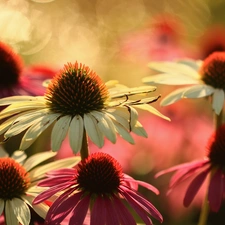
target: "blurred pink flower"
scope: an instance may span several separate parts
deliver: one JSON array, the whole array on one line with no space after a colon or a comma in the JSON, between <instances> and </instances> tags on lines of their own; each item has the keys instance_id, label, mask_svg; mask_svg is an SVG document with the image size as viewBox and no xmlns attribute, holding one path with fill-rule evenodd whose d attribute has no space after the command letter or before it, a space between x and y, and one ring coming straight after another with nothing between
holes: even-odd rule
<instances>
[{"instance_id":1,"label":"blurred pink flower","mask_svg":"<svg viewBox=\"0 0 225 225\"><path fill-rule=\"evenodd\" d=\"M48 178L37 185L43 187L51 187L36 197L33 203L37 204L49 198L58 192L65 191L53 203L48 212L46 219L47 224L59 224L68 216L70 217L69 224L73 224L82 225L91 204L90 215L90 224L93 225L108 224L112 225L121 224L126 224L135 225L136 223L132 215L122 202L122 199L126 201L137 213L146 225L152 225L151 216L162 222L162 216L154 206L137 192L138 184L158 194L158 190L151 185L141 181L135 180L122 172L122 166L112 157L105 153L98 152L91 155L86 159L80 162L77 168L67 169L63 169L55 171L51 171L47 174Z\"/></svg>"},{"instance_id":2,"label":"blurred pink flower","mask_svg":"<svg viewBox=\"0 0 225 225\"><path fill-rule=\"evenodd\" d=\"M178 58L187 57L191 55L190 48L187 47L183 40L184 34L184 28L179 18L177 18L173 15L169 14L160 14L153 18L152 19L150 25L142 30L127 34L128 35L121 38L121 49L122 57L129 60L139 62L146 63L152 60L157 61L169 60L173 60Z\"/></svg>"},{"instance_id":3,"label":"blurred pink flower","mask_svg":"<svg viewBox=\"0 0 225 225\"><path fill-rule=\"evenodd\" d=\"M224 186L225 186L224 170L225 168L225 143L224 139L225 133L225 124L216 130L209 140L207 148L207 153L205 158L200 160L188 163L181 164L162 171L156 174L156 178L167 173L177 171L170 180L169 191L170 192L180 183L186 180L186 179L194 176L185 193L185 196L183 202L184 206L188 207L191 203L208 175L212 174L209 181L208 192L208 198L210 209L216 213L220 208L225 192Z\"/></svg>"},{"instance_id":4,"label":"blurred pink flower","mask_svg":"<svg viewBox=\"0 0 225 225\"><path fill-rule=\"evenodd\" d=\"M0 90L0 98L17 95L43 95L45 90L46 89L42 86L42 82L47 79L51 79L57 70L46 66L31 66L26 68L24 67L22 58L15 52L14 52L12 48L6 44L0 41L0 69L1 73Z\"/></svg>"}]
</instances>

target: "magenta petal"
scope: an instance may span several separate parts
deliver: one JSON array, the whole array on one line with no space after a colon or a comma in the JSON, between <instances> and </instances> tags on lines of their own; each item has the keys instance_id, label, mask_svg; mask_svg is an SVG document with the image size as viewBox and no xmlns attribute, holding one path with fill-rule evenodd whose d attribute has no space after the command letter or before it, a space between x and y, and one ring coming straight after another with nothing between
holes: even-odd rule
<instances>
[{"instance_id":1,"label":"magenta petal","mask_svg":"<svg viewBox=\"0 0 225 225\"><path fill-rule=\"evenodd\" d=\"M106 221L106 211L104 201L105 200L101 197L97 197L94 203L93 207L91 211L91 216L90 225L105 225ZM100 215L102 216L99 216Z\"/></svg>"},{"instance_id":2,"label":"magenta petal","mask_svg":"<svg viewBox=\"0 0 225 225\"><path fill-rule=\"evenodd\" d=\"M88 209L89 207L90 201L90 197L89 195L84 197L78 202L78 203L75 207L72 213L72 217L71 215L69 222L69 225L83 225L83 223L87 214ZM71 201L73 202L72 198Z\"/></svg>"},{"instance_id":3,"label":"magenta petal","mask_svg":"<svg viewBox=\"0 0 225 225\"><path fill-rule=\"evenodd\" d=\"M212 177L210 181L208 193L208 198L210 207L212 211L217 212L219 209L220 208L223 197L224 183L224 178L223 173L221 169L218 169L214 174Z\"/></svg>"},{"instance_id":4,"label":"magenta petal","mask_svg":"<svg viewBox=\"0 0 225 225\"><path fill-rule=\"evenodd\" d=\"M153 224L150 218L149 217L147 212L144 206L143 206L137 201L132 197L125 191L122 191L121 189L121 193L126 199L131 206L137 213L141 218L145 224L146 225L153 225Z\"/></svg>"},{"instance_id":5,"label":"magenta petal","mask_svg":"<svg viewBox=\"0 0 225 225\"><path fill-rule=\"evenodd\" d=\"M73 168L65 168L61 169L54 170L47 172L47 175L50 176L58 176L56 177L63 175L74 175L72 176L76 175L77 171Z\"/></svg>"},{"instance_id":6,"label":"magenta petal","mask_svg":"<svg viewBox=\"0 0 225 225\"><path fill-rule=\"evenodd\" d=\"M115 196L114 195L114 199L113 197L114 204L117 210L116 210L118 218L119 218L121 225L136 225L136 222L131 214L121 201L120 199Z\"/></svg>"},{"instance_id":7,"label":"magenta petal","mask_svg":"<svg viewBox=\"0 0 225 225\"><path fill-rule=\"evenodd\" d=\"M42 181L41 180L38 184L38 186L45 187L50 187L64 183L65 185L68 182L72 180L74 181L74 176L70 176L72 175L68 176L60 176L51 178L47 178Z\"/></svg>"},{"instance_id":8,"label":"magenta petal","mask_svg":"<svg viewBox=\"0 0 225 225\"><path fill-rule=\"evenodd\" d=\"M46 222L47 220L49 224L60 224L72 210L80 199L82 194L83 193L78 193L74 195L76 195L76 199L75 200L74 198L72 202L69 196L73 191L74 193L74 189L71 188L59 196L54 202L51 206L48 212L46 218Z\"/></svg>"},{"instance_id":9,"label":"magenta petal","mask_svg":"<svg viewBox=\"0 0 225 225\"><path fill-rule=\"evenodd\" d=\"M176 166L171 167L165 170L163 170L159 172L155 175L155 179L156 178L167 173L172 172L176 170L185 169L189 169L197 167L201 167L209 162L209 160L207 159L204 159L200 160L189 163L180 164Z\"/></svg>"},{"instance_id":10,"label":"magenta petal","mask_svg":"<svg viewBox=\"0 0 225 225\"><path fill-rule=\"evenodd\" d=\"M106 218L107 223L105 224L110 225L120 225L120 223L119 223L116 211L117 209L114 208L112 201L108 198L104 198L106 211L107 212L106 216L107 220Z\"/></svg>"},{"instance_id":11,"label":"magenta petal","mask_svg":"<svg viewBox=\"0 0 225 225\"><path fill-rule=\"evenodd\" d=\"M185 195L183 203L185 207L188 207L191 203L201 186L204 181L210 170L210 168L209 168L205 170L200 173L193 179L188 188Z\"/></svg>"},{"instance_id":12,"label":"magenta petal","mask_svg":"<svg viewBox=\"0 0 225 225\"><path fill-rule=\"evenodd\" d=\"M37 204L42 202L46 200L58 192L62 190L64 190L74 184L74 181L66 184L62 183L64 184L60 184L45 191L44 191L41 193L34 199L33 204Z\"/></svg>"},{"instance_id":13,"label":"magenta petal","mask_svg":"<svg viewBox=\"0 0 225 225\"><path fill-rule=\"evenodd\" d=\"M127 194L128 194L139 203L139 204L144 206L146 211L152 216L156 219L160 221L161 222L163 222L163 218L159 211L154 207L154 205L144 198L135 192L130 190L125 190Z\"/></svg>"}]
</instances>

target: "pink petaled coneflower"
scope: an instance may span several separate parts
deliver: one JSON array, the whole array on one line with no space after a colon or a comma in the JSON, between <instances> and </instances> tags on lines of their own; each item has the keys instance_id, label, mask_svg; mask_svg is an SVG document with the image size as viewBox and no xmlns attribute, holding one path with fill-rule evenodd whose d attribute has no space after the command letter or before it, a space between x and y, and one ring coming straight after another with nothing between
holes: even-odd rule
<instances>
[{"instance_id":1,"label":"pink petaled coneflower","mask_svg":"<svg viewBox=\"0 0 225 225\"><path fill-rule=\"evenodd\" d=\"M188 187L183 202L184 206L188 207L191 203L200 188L208 175L211 174L210 180L208 188L208 197L209 205L212 211L217 212L220 208L225 192L224 185L225 187L225 142L224 138L225 132L225 124L220 127L217 130L211 137L209 140L207 148L207 157L201 160L189 163L181 164L162 171L156 174L156 178L157 177L170 172L177 171L170 180L169 191L171 191L181 182L192 176L195 176Z\"/></svg>"},{"instance_id":2,"label":"pink petaled coneflower","mask_svg":"<svg viewBox=\"0 0 225 225\"><path fill-rule=\"evenodd\" d=\"M26 68L23 65L23 61L21 57L15 52L14 52L12 48L6 44L0 41L0 75L1 79L0 84L0 98L17 95L30 95L34 96L39 95L43 95L46 89L42 85L44 80L52 78L56 71L56 70L51 68L39 66L34 66Z\"/></svg>"},{"instance_id":3,"label":"pink petaled coneflower","mask_svg":"<svg viewBox=\"0 0 225 225\"><path fill-rule=\"evenodd\" d=\"M136 223L132 215L122 201L125 200L137 213L146 225L152 225L151 216L162 222L163 218L156 208L147 200L137 192L138 184L152 191L157 194L159 193L157 189L151 185L144 182L135 180L129 176L123 173L120 164L113 158L109 154L99 152L93 154L78 164L76 168L58 170L49 172L46 176L50 177L37 185L50 188L37 196L33 203L37 204L46 200L58 192L63 192L54 202L51 207L46 218L46 224L61 224L62 221L69 218L68 224L73 224L82 225L89 208L90 212L90 225L101 225L105 224L112 225L117 225L121 224L126 225L135 225Z\"/></svg>"}]
</instances>

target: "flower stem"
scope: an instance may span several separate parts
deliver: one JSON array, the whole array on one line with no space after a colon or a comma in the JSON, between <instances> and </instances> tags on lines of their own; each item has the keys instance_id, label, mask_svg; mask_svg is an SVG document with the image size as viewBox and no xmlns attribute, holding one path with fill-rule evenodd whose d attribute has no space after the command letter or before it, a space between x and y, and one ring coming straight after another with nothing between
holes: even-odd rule
<instances>
[{"instance_id":1,"label":"flower stem","mask_svg":"<svg viewBox=\"0 0 225 225\"><path fill-rule=\"evenodd\" d=\"M203 205L201 211L200 217L199 220L198 225L206 225L207 220L209 212L208 194L207 192L203 203ZM222 125L223 121L223 109L219 115L215 114L215 130L216 130ZM212 176L212 172L211 170L211 174ZM211 179L211 175L210 178L208 179Z\"/></svg>"},{"instance_id":2,"label":"flower stem","mask_svg":"<svg viewBox=\"0 0 225 225\"><path fill-rule=\"evenodd\" d=\"M81 160L82 160L86 159L89 155L89 151L87 137L86 130L84 129L82 144L81 151L80 149Z\"/></svg>"}]
</instances>

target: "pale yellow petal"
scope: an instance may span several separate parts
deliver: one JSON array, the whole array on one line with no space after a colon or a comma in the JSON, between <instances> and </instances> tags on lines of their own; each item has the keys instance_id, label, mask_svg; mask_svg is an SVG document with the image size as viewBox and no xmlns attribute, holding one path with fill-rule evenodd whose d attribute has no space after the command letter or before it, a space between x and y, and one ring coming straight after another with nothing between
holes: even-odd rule
<instances>
[{"instance_id":1,"label":"pale yellow petal","mask_svg":"<svg viewBox=\"0 0 225 225\"><path fill-rule=\"evenodd\" d=\"M79 152L82 146L83 134L84 129L83 118L81 116L77 115L75 115L70 124L69 131L69 139L70 145L72 149L75 154Z\"/></svg>"},{"instance_id":2,"label":"pale yellow petal","mask_svg":"<svg viewBox=\"0 0 225 225\"><path fill-rule=\"evenodd\" d=\"M9 225L19 225L19 222L15 214L14 213L14 206L13 206L9 203L11 203L11 200L6 200L5 207L5 216L6 224Z\"/></svg>"},{"instance_id":3,"label":"pale yellow petal","mask_svg":"<svg viewBox=\"0 0 225 225\"><path fill-rule=\"evenodd\" d=\"M224 104L225 97L224 95L224 91L221 89L215 89L215 91L212 98L212 107L216 114L219 115L221 112L223 108Z\"/></svg>"},{"instance_id":4,"label":"pale yellow petal","mask_svg":"<svg viewBox=\"0 0 225 225\"><path fill-rule=\"evenodd\" d=\"M98 126L97 123L96 119L90 114L84 114L84 126L86 131L92 142L96 144L97 146L101 148L104 144L104 140L103 135Z\"/></svg>"},{"instance_id":5,"label":"pale yellow petal","mask_svg":"<svg viewBox=\"0 0 225 225\"><path fill-rule=\"evenodd\" d=\"M60 118L59 118L55 124L52 131L51 136L51 147L53 151L58 151L60 148L62 143L65 138L68 131L71 120L71 116L64 116Z\"/></svg>"},{"instance_id":6,"label":"pale yellow petal","mask_svg":"<svg viewBox=\"0 0 225 225\"><path fill-rule=\"evenodd\" d=\"M122 124L115 123L114 124L116 128L117 133L124 139L129 142L129 143L134 144L134 140L128 131L122 126L120 125Z\"/></svg>"},{"instance_id":7,"label":"pale yellow petal","mask_svg":"<svg viewBox=\"0 0 225 225\"><path fill-rule=\"evenodd\" d=\"M25 153L26 152L20 151L14 151L11 157L12 158L16 161L22 165L23 165L24 161L26 160L27 156Z\"/></svg>"},{"instance_id":8,"label":"pale yellow petal","mask_svg":"<svg viewBox=\"0 0 225 225\"><path fill-rule=\"evenodd\" d=\"M200 98L208 96L212 94L215 90L212 86L207 85L203 84L199 84L201 85L195 85L189 88L183 93L183 97L186 98Z\"/></svg>"},{"instance_id":9,"label":"pale yellow petal","mask_svg":"<svg viewBox=\"0 0 225 225\"><path fill-rule=\"evenodd\" d=\"M1 216L5 207L5 201L4 200L0 198L0 214Z\"/></svg>"},{"instance_id":10,"label":"pale yellow petal","mask_svg":"<svg viewBox=\"0 0 225 225\"><path fill-rule=\"evenodd\" d=\"M22 200L18 198L13 198L9 203L11 207L12 208L14 213L18 220L22 225L29 225L31 217L30 212L30 210L26 203Z\"/></svg>"},{"instance_id":11,"label":"pale yellow petal","mask_svg":"<svg viewBox=\"0 0 225 225\"><path fill-rule=\"evenodd\" d=\"M135 125L132 130L132 132L139 136L146 137L147 139L148 135L147 132L145 130L141 124L141 123L137 121Z\"/></svg>"},{"instance_id":12,"label":"pale yellow petal","mask_svg":"<svg viewBox=\"0 0 225 225\"><path fill-rule=\"evenodd\" d=\"M25 171L29 171L36 166L41 163L48 159L49 159L55 156L57 154L53 152L40 152L42 153L37 153L31 156L27 159L23 165L23 167L27 170Z\"/></svg>"},{"instance_id":13,"label":"pale yellow petal","mask_svg":"<svg viewBox=\"0 0 225 225\"><path fill-rule=\"evenodd\" d=\"M0 101L0 105L7 105L18 102L25 102L23 101L31 102L35 101L35 102L39 101L43 101L44 97L42 96L35 97L31 96L10 96L12 97L1 98Z\"/></svg>"}]
</instances>

